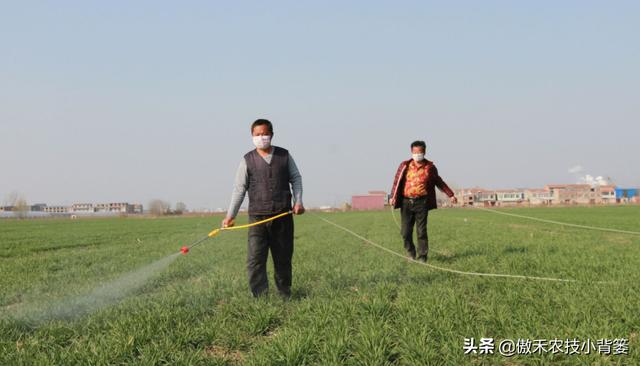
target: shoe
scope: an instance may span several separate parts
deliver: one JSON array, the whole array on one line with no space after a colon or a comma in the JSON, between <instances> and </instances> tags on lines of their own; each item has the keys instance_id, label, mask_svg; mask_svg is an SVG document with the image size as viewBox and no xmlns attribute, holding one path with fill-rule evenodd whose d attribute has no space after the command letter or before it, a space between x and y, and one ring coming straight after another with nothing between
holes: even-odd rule
<instances>
[{"instance_id":1,"label":"shoe","mask_svg":"<svg viewBox=\"0 0 640 366\"><path fill-rule=\"evenodd\" d=\"M278 291L279 296L284 300L287 301L291 299L291 289L287 287L288 288L279 288Z\"/></svg>"},{"instance_id":2,"label":"shoe","mask_svg":"<svg viewBox=\"0 0 640 366\"><path fill-rule=\"evenodd\" d=\"M412 252L407 252L406 256L407 258L407 259L411 260L415 260L416 258L416 254Z\"/></svg>"},{"instance_id":3,"label":"shoe","mask_svg":"<svg viewBox=\"0 0 640 366\"><path fill-rule=\"evenodd\" d=\"M426 263L427 261L427 257L426 255L424 256L419 256L418 259L419 262Z\"/></svg>"}]
</instances>

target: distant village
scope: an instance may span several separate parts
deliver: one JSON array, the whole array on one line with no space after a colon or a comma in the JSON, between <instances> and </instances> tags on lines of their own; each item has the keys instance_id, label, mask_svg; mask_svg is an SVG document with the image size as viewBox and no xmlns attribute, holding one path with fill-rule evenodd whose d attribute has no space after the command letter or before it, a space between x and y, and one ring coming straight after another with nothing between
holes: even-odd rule
<instances>
[{"instance_id":1,"label":"distant village","mask_svg":"<svg viewBox=\"0 0 640 366\"><path fill-rule=\"evenodd\" d=\"M612 185L568 184L549 184L542 188L526 189L513 189L491 190L477 187L457 189L454 190L458 200L457 207L494 207L529 206L586 205L634 204L640 204L640 188L625 188ZM0 217L12 217L21 215L27 217L68 216L114 216L146 213L142 204L123 202L114 202L110 203L75 203L69 206L62 206L58 205L50 206L44 203L29 205L23 207L13 206L0 206ZM389 193L385 191L370 191L363 195L353 195L350 202L339 208L325 206L318 208L322 210L382 210L389 206ZM446 195L439 194L437 203L441 206L452 207ZM201 213L212 213L212 211L206 210ZM246 212L246 208L242 207L241 212ZM219 208L218 213L224 211Z\"/></svg>"},{"instance_id":2,"label":"distant village","mask_svg":"<svg viewBox=\"0 0 640 366\"><path fill-rule=\"evenodd\" d=\"M542 206L565 205L595 205L640 203L639 188L625 188L612 185L566 184L548 184L544 188L526 189L514 189L492 190L481 188L465 188L455 190L459 206L500 207L515 206ZM389 196L386 191L371 191L364 195L354 195L351 199L351 210L376 210L383 209L388 204ZM440 205L451 206L447 198L439 197Z\"/></svg>"},{"instance_id":3,"label":"distant village","mask_svg":"<svg viewBox=\"0 0 640 366\"><path fill-rule=\"evenodd\" d=\"M44 203L29 205L25 207L11 206L0 206L0 212L16 212L21 211L28 212L29 216L48 215L98 214L108 215L127 214L141 214L144 212L143 205L137 203L118 202L114 203L75 203L70 206L49 206Z\"/></svg>"}]
</instances>

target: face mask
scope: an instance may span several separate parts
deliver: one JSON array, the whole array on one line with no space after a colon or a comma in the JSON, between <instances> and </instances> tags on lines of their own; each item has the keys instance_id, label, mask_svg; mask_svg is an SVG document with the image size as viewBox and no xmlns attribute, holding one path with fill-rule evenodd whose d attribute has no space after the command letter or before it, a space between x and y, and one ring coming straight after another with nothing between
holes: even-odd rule
<instances>
[{"instance_id":1,"label":"face mask","mask_svg":"<svg viewBox=\"0 0 640 366\"><path fill-rule=\"evenodd\" d=\"M267 135L262 135L264 136L254 136L252 137L254 145L259 149L266 149L270 147L271 145L271 136Z\"/></svg>"},{"instance_id":2,"label":"face mask","mask_svg":"<svg viewBox=\"0 0 640 366\"><path fill-rule=\"evenodd\" d=\"M418 154L412 154L413 160L416 162L420 162L424 160L424 155L426 154L420 153Z\"/></svg>"}]
</instances>

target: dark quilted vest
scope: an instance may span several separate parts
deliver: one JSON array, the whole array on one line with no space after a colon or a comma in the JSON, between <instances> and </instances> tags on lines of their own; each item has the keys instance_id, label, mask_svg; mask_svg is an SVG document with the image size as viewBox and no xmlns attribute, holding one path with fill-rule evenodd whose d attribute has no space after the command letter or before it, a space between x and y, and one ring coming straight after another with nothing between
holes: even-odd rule
<instances>
[{"instance_id":1,"label":"dark quilted vest","mask_svg":"<svg viewBox=\"0 0 640 366\"><path fill-rule=\"evenodd\" d=\"M277 214L291 210L292 193L290 187L289 162L289 155L288 150L274 146L273 154L271 164L267 164L265 160L260 156L257 150L253 150L244 156L246 162L249 182L248 194L249 196L249 215L272 215Z\"/></svg>"}]
</instances>

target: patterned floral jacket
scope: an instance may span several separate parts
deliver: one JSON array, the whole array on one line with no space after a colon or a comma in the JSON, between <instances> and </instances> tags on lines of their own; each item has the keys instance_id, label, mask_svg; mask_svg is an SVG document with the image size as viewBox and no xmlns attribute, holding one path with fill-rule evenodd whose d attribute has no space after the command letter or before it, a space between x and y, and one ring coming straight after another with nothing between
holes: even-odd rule
<instances>
[{"instance_id":1,"label":"patterned floral jacket","mask_svg":"<svg viewBox=\"0 0 640 366\"><path fill-rule=\"evenodd\" d=\"M426 169L427 171L426 185L427 195L427 209L429 210L437 208L435 189L437 187L450 197L454 197L454 193L438 174L438 170L432 161L425 160L427 165ZM391 200L394 208L400 208L402 205L404 187L406 179L406 174L408 167L412 160L410 159L401 163L397 170L394 180L391 192Z\"/></svg>"}]
</instances>

